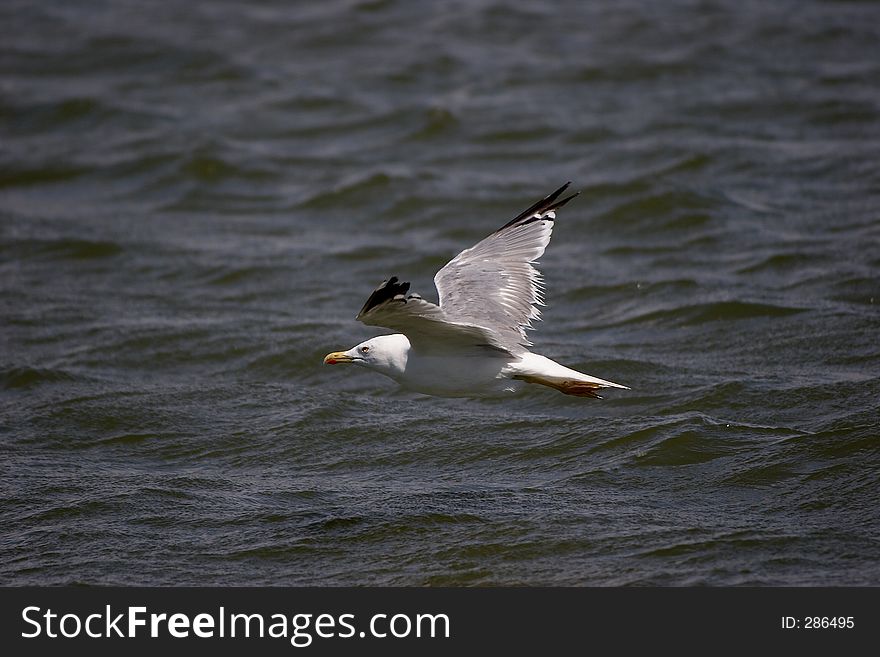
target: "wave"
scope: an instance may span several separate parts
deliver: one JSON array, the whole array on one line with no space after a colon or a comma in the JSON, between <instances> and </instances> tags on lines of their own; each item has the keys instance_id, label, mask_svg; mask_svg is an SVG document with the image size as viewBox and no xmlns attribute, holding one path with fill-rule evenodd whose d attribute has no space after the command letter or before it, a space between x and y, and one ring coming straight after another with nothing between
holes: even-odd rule
<instances>
[{"instance_id":1,"label":"wave","mask_svg":"<svg viewBox=\"0 0 880 657\"><path fill-rule=\"evenodd\" d=\"M17 389L25 389L48 383L59 383L76 381L80 378L63 369L22 366L0 367L0 384L3 388L12 390Z\"/></svg>"},{"instance_id":2,"label":"wave","mask_svg":"<svg viewBox=\"0 0 880 657\"><path fill-rule=\"evenodd\" d=\"M681 326L697 326L711 322L736 321L752 319L785 317L805 312L806 308L767 303L731 300L688 304L679 304L672 307L634 313L630 316L601 324L600 327L611 327L644 324L669 324Z\"/></svg>"},{"instance_id":3,"label":"wave","mask_svg":"<svg viewBox=\"0 0 880 657\"><path fill-rule=\"evenodd\" d=\"M5 248L15 253L18 258L28 254L63 260L89 260L110 258L124 253L124 247L116 241L73 238L39 239L35 238L17 240L9 243Z\"/></svg>"}]
</instances>

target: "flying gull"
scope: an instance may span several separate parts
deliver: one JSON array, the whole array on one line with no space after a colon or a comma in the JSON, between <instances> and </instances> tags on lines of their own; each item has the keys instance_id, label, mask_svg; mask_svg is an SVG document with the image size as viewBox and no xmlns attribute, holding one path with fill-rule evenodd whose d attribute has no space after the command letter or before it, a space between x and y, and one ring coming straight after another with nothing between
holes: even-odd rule
<instances>
[{"instance_id":1,"label":"flying gull","mask_svg":"<svg viewBox=\"0 0 880 657\"><path fill-rule=\"evenodd\" d=\"M515 391L521 382L547 386L572 396L600 398L598 391L607 387L629 389L622 385L581 373L531 351L526 332L541 314L537 306L542 304L543 280L532 264L543 254L550 240L556 211L578 194L558 199L570 183L565 184L472 247L461 252L434 275L434 282L440 298L437 305L408 292L410 284L392 277L382 283L368 298L356 319L368 325L389 328L399 333L374 337L346 351L331 352L324 359L325 364L352 363L386 375L406 389L430 395L453 397L487 396Z\"/></svg>"}]
</instances>

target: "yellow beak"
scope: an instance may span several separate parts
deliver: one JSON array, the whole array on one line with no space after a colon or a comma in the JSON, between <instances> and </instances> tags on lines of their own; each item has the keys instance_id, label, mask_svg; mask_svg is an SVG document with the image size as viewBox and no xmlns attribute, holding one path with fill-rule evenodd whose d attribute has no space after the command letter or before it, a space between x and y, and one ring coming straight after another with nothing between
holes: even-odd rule
<instances>
[{"instance_id":1,"label":"yellow beak","mask_svg":"<svg viewBox=\"0 0 880 657\"><path fill-rule=\"evenodd\" d=\"M323 361L325 365L341 364L346 363L351 363L355 360L344 352L333 352L324 357Z\"/></svg>"}]
</instances>

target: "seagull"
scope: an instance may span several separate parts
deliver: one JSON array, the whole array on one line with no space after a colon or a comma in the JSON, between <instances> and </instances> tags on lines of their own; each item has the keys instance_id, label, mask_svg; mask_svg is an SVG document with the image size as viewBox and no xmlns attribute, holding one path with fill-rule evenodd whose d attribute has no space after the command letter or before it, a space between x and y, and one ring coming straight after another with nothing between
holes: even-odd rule
<instances>
[{"instance_id":1,"label":"seagull","mask_svg":"<svg viewBox=\"0 0 880 657\"><path fill-rule=\"evenodd\" d=\"M355 364L390 377L406 390L442 397L485 397L514 392L525 383L550 387L570 396L601 398L597 392L604 388L629 389L625 386L573 370L528 349L532 344L525 333L540 316L544 288L541 274L532 266L544 252L550 240L557 210L574 198L578 193L557 200L571 183L566 183L481 241L455 256L433 278L440 299L438 305L409 292L410 284L392 276L371 293L356 319L367 325L388 328L398 333L374 337L345 351L332 352L324 358L324 364Z\"/></svg>"}]
</instances>

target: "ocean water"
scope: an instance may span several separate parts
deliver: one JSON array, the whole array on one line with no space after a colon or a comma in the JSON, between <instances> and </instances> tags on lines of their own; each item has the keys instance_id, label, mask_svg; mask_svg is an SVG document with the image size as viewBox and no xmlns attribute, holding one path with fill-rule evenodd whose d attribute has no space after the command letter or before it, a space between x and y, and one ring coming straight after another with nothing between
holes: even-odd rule
<instances>
[{"instance_id":1,"label":"ocean water","mask_svg":"<svg viewBox=\"0 0 880 657\"><path fill-rule=\"evenodd\" d=\"M186 3L5 1L0 8L0 404L0 584L455 585L880 585L880 56L880 5L871 2L630 0L608 2L333 0L311 3L198 0ZM537 388L505 399L441 399L400 392L390 380L360 369L322 366L322 356L377 334L353 318L375 285L394 274L431 299L433 273L448 260L569 179L582 194L562 210L542 265L549 302L533 336L536 351L575 368L632 386L597 402Z\"/></svg>"}]
</instances>

